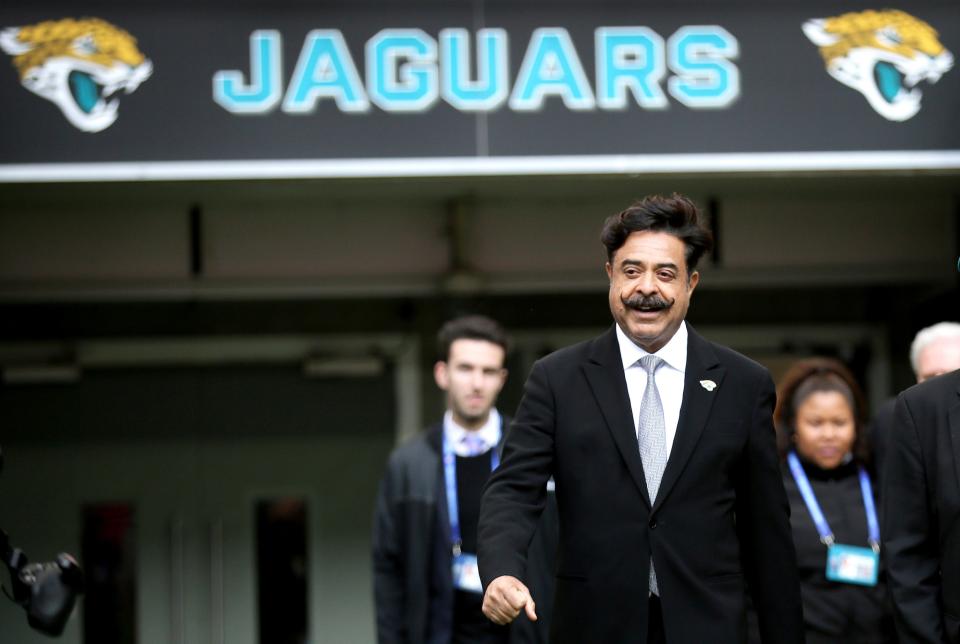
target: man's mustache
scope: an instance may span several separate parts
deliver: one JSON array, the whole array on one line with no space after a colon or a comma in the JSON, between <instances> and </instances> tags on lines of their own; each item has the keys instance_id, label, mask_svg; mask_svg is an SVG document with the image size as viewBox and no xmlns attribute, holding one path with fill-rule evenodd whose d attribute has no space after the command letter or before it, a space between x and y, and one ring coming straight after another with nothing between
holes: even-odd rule
<instances>
[{"instance_id":1,"label":"man's mustache","mask_svg":"<svg viewBox=\"0 0 960 644\"><path fill-rule=\"evenodd\" d=\"M621 296L621 300L625 307L640 311L650 312L663 310L673 305L674 301L669 301L656 294L648 296L638 294L625 299Z\"/></svg>"}]
</instances>

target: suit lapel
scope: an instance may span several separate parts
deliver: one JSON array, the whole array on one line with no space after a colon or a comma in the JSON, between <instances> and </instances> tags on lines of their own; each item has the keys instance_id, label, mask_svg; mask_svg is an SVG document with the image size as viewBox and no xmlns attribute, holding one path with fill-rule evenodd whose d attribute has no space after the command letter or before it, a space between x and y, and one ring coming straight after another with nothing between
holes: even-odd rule
<instances>
[{"instance_id":1,"label":"suit lapel","mask_svg":"<svg viewBox=\"0 0 960 644\"><path fill-rule=\"evenodd\" d=\"M631 476L649 507L650 503L631 411L624 372L615 331L612 326L609 331L595 340L589 358L583 365L583 371L609 430Z\"/></svg>"},{"instance_id":2,"label":"suit lapel","mask_svg":"<svg viewBox=\"0 0 960 644\"><path fill-rule=\"evenodd\" d=\"M719 363L711 345L688 325L688 338L687 361L684 378L684 389L676 434L654 507L654 511L662 504L676 483L696 446L709 418L712 406L725 375L725 369ZM711 380L716 385L711 392L700 382Z\"/></svg>"}]
</instances>

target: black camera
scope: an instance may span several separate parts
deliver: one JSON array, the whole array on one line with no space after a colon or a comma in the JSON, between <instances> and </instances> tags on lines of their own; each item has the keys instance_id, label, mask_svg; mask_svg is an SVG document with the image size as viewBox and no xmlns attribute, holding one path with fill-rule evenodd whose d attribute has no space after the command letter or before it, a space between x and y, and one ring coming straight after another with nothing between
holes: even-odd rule
<instances>
[{"instance_id":1,"label":"black camera","mask_svg":"<svg viewBox=\"0 0 960 644\"><path fill-rule=\"evenodd\" d=\"M77 595L83 592L83 574L76 560L68 554L60 553L53 562L29 563L27 557L21 550L11 547L6 533L0 531L0 554L10 573L12 589L12 595L4 588L7 596L26 610L30 627L47 635L58 636L62 633L75 604Z\"/></svg>"},{"instance_id":2,"label":"black camera","mask_svg":"<svg viewBox=\"0 0 960 644\"><path fill-rule=\"evenodd\" d=\"M49 636L58 636L62 633L75 604L77 596L83 592L84 581L82 572L76 560L70 554L60 553L53 562L29 563L28 558L24 552L11 546L8 535L0 529L0 555L10 574L12 594L4 586L4 591L7 596L26 610L30 627ZM3 455L0 450L0 470L2 470Z\"/></svg>"}]
</instances>

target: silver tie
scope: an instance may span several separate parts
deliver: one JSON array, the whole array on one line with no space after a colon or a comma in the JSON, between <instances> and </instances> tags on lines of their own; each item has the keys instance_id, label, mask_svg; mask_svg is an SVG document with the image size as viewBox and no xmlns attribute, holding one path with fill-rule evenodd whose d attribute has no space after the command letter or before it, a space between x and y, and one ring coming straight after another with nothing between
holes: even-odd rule
<instances>
[{"instance_id":1,"label":"silver tie","mask_svg":"<svg viewBox=\"0 0 960 644\"><path fill-rule=\"evenodd\" d=\"M638 362L648 375L640 409L638 423L638 440L648 492L652 505L655 501L667 460L666 437L663 407L655 379L655 372L663 363L662 359L653 355L647 355ZM649 590L653 593L659 595L659 590L651 556Z\"/></svg>"}]
</instances>

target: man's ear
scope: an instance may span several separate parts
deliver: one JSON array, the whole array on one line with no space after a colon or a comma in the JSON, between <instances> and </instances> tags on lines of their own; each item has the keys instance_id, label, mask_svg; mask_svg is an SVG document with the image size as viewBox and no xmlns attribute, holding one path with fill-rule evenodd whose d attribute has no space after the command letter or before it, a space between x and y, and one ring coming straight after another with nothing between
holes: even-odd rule
<instances>
[{"instance_id":1,"label":"man's ear","mask_svg":"<svg viewBox=\"0 0 960 644\"><path fill-rule=\"evenodd\" d=\"M700 275L698 271L694 271L690 276L688 283L688 289L691 294L696 287L699 282Z\"/></svg>"},{"instance_id":2,"label":"man's ear","mask_svg":"<svg viewBox=\"0 0 960 644\"><path fill-rule=\"evenodd\" d=\"M436 384L441 390L446 391L449 386L449 377L448 366L445 361L437 361L434 366L434 376Z\"/></svg>"},{"instance_id":3,"label":"man's ear","mask_svg":"<svg viewBox=\"0 0 960 644\"><path fill-rule=\"evenodd\" d=\"M612 280L612 274L613 268L610 262L609 261L605 263L605 268L607 276L609 280Z\"/></svg>"}]
</instances>

